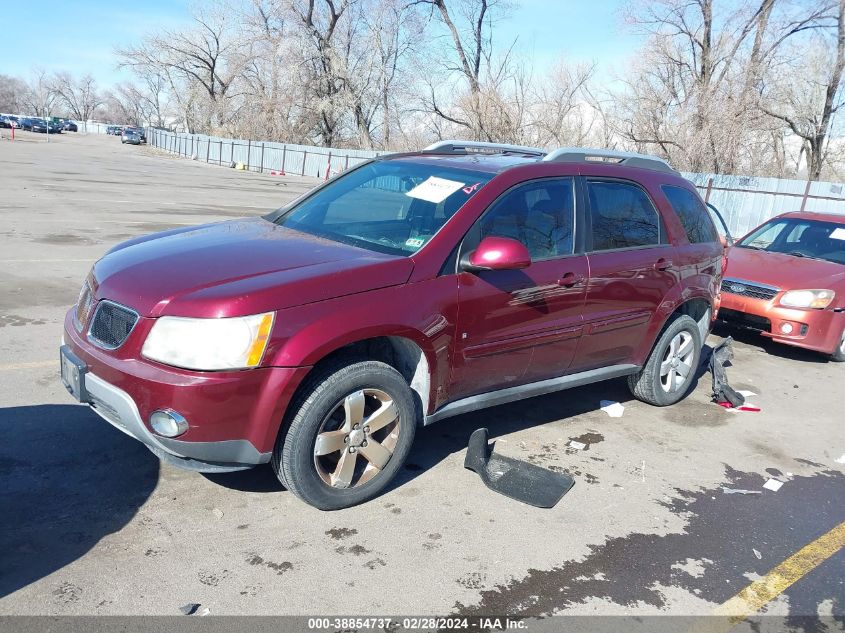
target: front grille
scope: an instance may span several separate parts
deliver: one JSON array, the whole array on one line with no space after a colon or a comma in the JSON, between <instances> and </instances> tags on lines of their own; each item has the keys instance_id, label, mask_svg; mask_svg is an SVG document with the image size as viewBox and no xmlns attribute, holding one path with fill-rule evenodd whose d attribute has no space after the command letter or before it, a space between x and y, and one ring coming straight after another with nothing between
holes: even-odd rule
<instances>
[{"instance_id":1,"label":"front grille","mask_svg":"<svg viewBox=\"0 0 845 633\"><path fill-rule=\"evenodd\" d=\"M721 291L727 293L757 299L765 300L767 301L772 299L779 293L778 289L765 286L756 285L742 280L728 279L723 279L721 286Z\"/></svg>"},{"instance_id":2,"label":"front grille","mask_svg":"<svg viewBox=\"0 0 845 633\"><path fill-rule=\"evenodd\" d=\"M81 332L87 322L92 307L94 302L93 295L89 284L86 280L84 284L79 296L75 314L75 323L77 330Z\"/></svg>"},{"instance_id":3,"label":"front grille","mask_svg":"<svg viewBox=\"0 0 845 633\"><path fill-rule=\"evenodd\" d=\"M114 349L122 345L129 335L138 319L138 314L132 310L107 300L103 300L97 305L89 332L89 339L100 346L109 349Z\"/></svg>"}]
</instances>

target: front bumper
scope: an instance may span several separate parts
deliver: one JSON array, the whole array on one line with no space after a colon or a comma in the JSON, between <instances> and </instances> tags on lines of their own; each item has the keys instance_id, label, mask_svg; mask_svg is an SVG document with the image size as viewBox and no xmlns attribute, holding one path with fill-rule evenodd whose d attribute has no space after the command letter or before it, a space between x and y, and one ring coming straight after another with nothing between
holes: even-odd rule
<instances>
[{"instance_id":1,"label":"front bumper","mask_svg":"<svg viewBox=\"0 0 845 633\"><path fill-rule=\"evenodd\" d=\"M145 360L135 353L149 328L140 323L119 350L108 351L95 346L76 331L71 310L65 318L64 339L66 349L85 367L83 388L80 399L116 428L140 441L164 461L185 469L207 472L217 472L245 469L269 461L285 410L295 390L309 368L283 368L271 367L229 372L199 372L172 368ZM176 438L163 437L154 432L148 422L151 414L159 409L172 409L187 418L189 429Z\"/></svg>"},{"instance_id":2,"label":"front bumper","mask_svg":"<svg viewBox=\"0 0 845 633\"><path fill-rule=\"evenodd\" d=\"M776 304L777 298L769 300L757 299L722 292L718 319L726 324L756 331L777 342L829 354L834 352L840 343L845 322L845 313L829 309L819 310L786 308Z\"/></svg>"}]
</instances>

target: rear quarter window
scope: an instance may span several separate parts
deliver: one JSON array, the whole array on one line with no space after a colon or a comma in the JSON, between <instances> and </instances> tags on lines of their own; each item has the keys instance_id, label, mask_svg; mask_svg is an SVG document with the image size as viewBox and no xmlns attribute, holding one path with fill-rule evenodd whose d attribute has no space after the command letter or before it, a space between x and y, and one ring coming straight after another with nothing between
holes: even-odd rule
<instances>
[{"instance_id":1,"label":"rear quarter window","mask_svg":"<svg viewBox=\"0 0 845 633\"><path fill-rule=\"evenodd\" d=\"M680 221L685 231L688 241L693 244L715 242L719 241L719 236L707 209L698 196L683 187L664 185L662 190Z\"/></svg>"}]
</instances>

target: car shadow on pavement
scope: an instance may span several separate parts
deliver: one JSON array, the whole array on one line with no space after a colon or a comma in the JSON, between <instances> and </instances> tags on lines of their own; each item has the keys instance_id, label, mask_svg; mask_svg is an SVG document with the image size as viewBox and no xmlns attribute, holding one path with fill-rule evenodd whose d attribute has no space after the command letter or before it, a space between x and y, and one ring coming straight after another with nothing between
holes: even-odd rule
<instances>
[{"instance_id":1,"label":"car shadow on pavement","mask_svg":"<svg viewBox=\"0 0 845 633\"><path fill-rule=\"evenodd\" d=\"M509 434L559 421L563 421L564 429L558 432L568 438L567 421L577 416L598 410L602 400L616 401L624 404L633 399L626 385L626 378L602 382L479 410L444 420L427 427L419 428L410 454L403 470L394 480L388 490L402 486L433 467L452 454L466 450L470 435L479 428L488 428L490 442ZM510 447L501 451L518 458ZM573 434L582 433L582 428L572 428ZM564 446L558 446L557 450L564 451Z\"/></svg>"},{"instance_id":2,"label":"car shadow on pavement","mask_svg":"<svg viewBox=\"0 0 845 633\"><path fill-rule=\"evenodd\" d=\"M449 455L466 449L469 437L475 429L487 426L491 441L504 435L575 416L598 409L602 400L612 400L624 403L632 399L624 379L618 379L488 408L447 419L427 427L418 428L413 447L404 467L384 492L401 486L413 480L418 474L435 466ZM270 467L266 465L249 470L226 473L203 474L206 478L220 486L235 490L253 492L277 492L285 490Z\"/></svg>"},{"instance_id":3,"label":"car shadow on pavement","mask_svg":"<svg viewBox=\"0 0 845 633\"><path fill-rule=\"evenodd\" d=\"M0 550L2 557L0 568L0 597L5 596L76 561L106 536L123 528L152 494L159 480L159 460L141 444L113 427L83 405L37 405L0 408L0 478L2 485L0 492Z\"/></svg>"}]
</instances>

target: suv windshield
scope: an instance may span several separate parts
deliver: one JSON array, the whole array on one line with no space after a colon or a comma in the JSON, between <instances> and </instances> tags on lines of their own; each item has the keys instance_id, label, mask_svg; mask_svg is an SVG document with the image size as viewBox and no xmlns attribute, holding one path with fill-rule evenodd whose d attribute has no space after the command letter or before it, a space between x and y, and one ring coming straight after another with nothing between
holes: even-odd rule
<instances>
[{"instance_id":1,"label":"suv windshield","mask_svg":"<svg viewBox=\"0 0 845 633\"><path fill-rule=\"evenodd\" d=\"M767 222L737 244L740 247L787 254L794 256L821 259L845 265L845 226L830 222L793 218L783 218Z\"/></svg>"},{"instance_id":2,"label":"suv windshield","mask_svg":"<svg viewBox=\"0 0 845 633\"><path fill-rule=\"evenodd\" d=\"M348 173L285 212L276 222L282 226L380 252L406 256L416 252L459 210L470 197L492 178L493 174L442 166L435 163L415 163L398 160L382 160L367 164Z\"/></svg>"}]
</instances>

